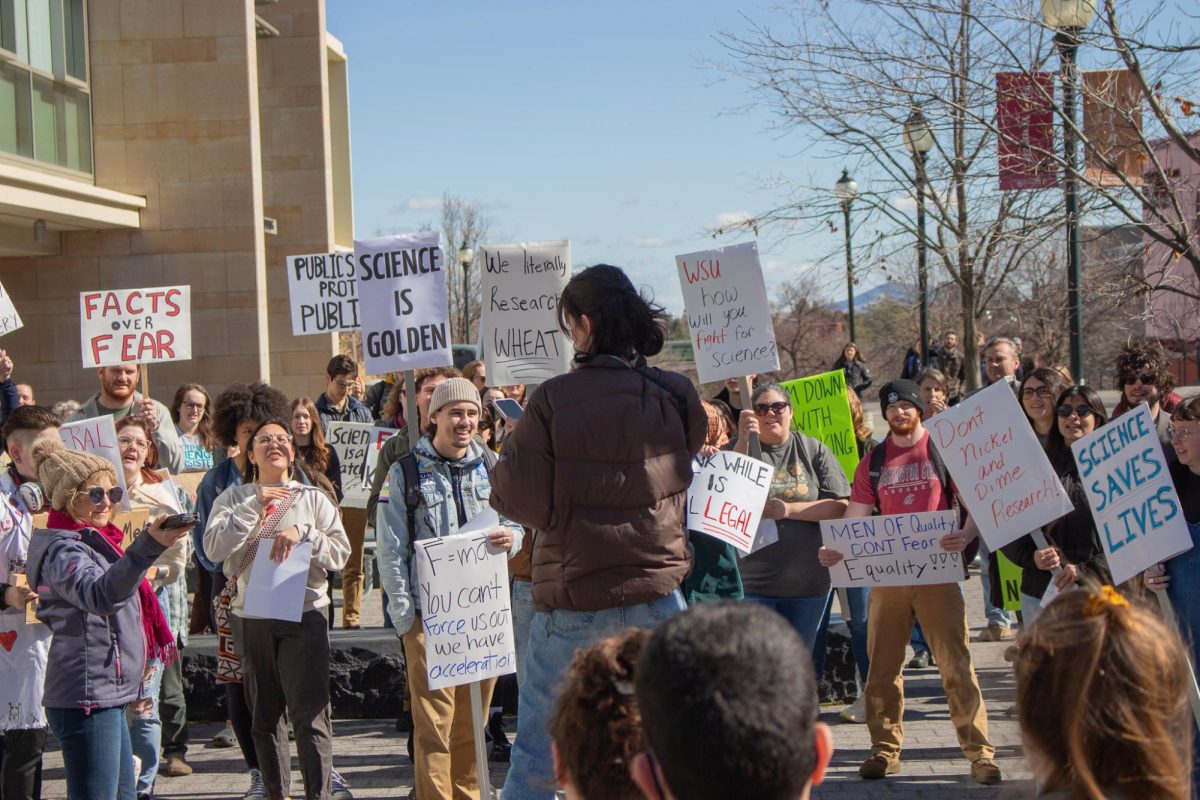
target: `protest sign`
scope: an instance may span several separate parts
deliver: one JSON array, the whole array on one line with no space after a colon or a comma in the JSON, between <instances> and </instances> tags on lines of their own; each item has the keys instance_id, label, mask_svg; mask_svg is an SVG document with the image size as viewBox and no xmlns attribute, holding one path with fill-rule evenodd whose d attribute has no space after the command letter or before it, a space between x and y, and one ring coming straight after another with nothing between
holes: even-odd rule
<instances>
[{"instance_id":1,"label":"protest sign","mask_svg":"<svg viewBox=\"0 0 1200 800\"><path fill-rule=\"evenodd\" d=\"M994 551L1072 510L1072 504L1018 403L1008 381L999 381L935 416L925 423L930 437L989 549Z\"/></svg>"},{"instance_id":2,"label":"protest sign","mask_svg":"<svg viewBox=\"0 0 1200 800\"><path fill-rule=\"evenodd\" d=\"M94 454L110 461L113 465L119 486L126 494L120 506L126 509L130 508L127 488L113 418L110 414L63 424L59 430L60 438L67 449Z\"/></svg>"},{"instance_id":3,"label":"protest sign","mask_svg":"<svg viewBox=\"0 0 1200 800\"><path fill-rule=\"evenodd\" d=\"M414 550L417 561L418 587L421 612L420 620L425 636L426 664L430 689L448 688L516 672L516 666L506 556L503 550L489 546L484 531L415 541Z\"/></svg>"},{"instance_id":4,"label":"protest sign","mask_svg":"<svg viewBox=\"0 0 1200 800\"><path fill-rule=\"evenodd\" d=\"M312 557L312 542L306 541L297 544L282 563L275 563L271 556L271 548L267 546L258 546L252 566L247 576L243 613L247 617L299 622L302 616L308 576Z\"/></svg>"},{"instance_id":5,"label":"protest sign","mask_svg":"<svg viewBox=\"0 0 1200 800\"><path fill-rule=\"evenodd\" d=\"M1148 406L1144 403L1074 443L1072 450L1114 583L1120 584L1151 566L1191 549L1191 537Z\"/></svg>"},{"instance_id":6,"label":"protest sign","mask_svg":"<svg viewBox=\"0 0 1200 800\"><path fill-rule=\"evenodd\" d=\"M830 569L832 585L837 588L887 586L911 586L953 583L964 580L961 554L944 552L938 543L941 538L958 528L956 511L946 510L869 517L826 520L820 522L822 541L825 547L843 553L844 559Z\"/></svg>"},{"instance_id":7,"label":"protest sign","mask_svg":"<svg viewBox=\"0 0 1200 800\"><path fill-rule=\"evenodd\" d=\"M824 443L834 453L848 480L852 482L859 461L857 441L846 389L844 372L840 369L780 384L788 393L793 411L792 428Z\"/></svg>"},{"instance_id":8,"label":"protest sign","mask_svg":"<svg viewBox=\"0 0 1200 800\"><path fill-rule=\"evenodd\" d=\"M121 529L123 533L121 545L122 549L128 549L137 535L149 522L149 511L145 508L138 508L125 511L119 511L113 514L111 521L113 525Z\"/></svg>"},{"instance_id":9,"label":"protest sign","mask_svg":"<svg viewBox=\"0 0 1200 800\"><path fill-rule=\"evenodd\" d=\"M353 253L342 252L292 256L286 257L292 324L292 332L294 336L356 330L360 327Z\"/></svg>"},{"instance_id":10,"label":"protest sign","mask_svg":"<svg viewBox=\"0 0 1200 800\"><path fill-rule=\"evenodd\" d=\"M749 242L721 248L676 256L687 319L700 381L705 383L778 370L779 363L773 325L756 243Z\"/></svg>"},{"instance_id":11,"label":"protest sign","mask_svg":"<svg viewBox=\"0 0 1200 800\"><path fill-rule=\"evenodd\" d=\"M445 263L440 232L424 232L355 241L354 258L366 372L379 375L406 370L452 365Z\"/></svg>"},{"instance_id":12,"label":"protest sign","mask_svg":"<svg viewBox=\"0 0 1200 800\"><path fill-rule=\"evenodd\" d=\"M1003 609L1011 611L1020 611L1020 588L1023 572L1021 568L1010 560L1000 551L995 551L998 564L1003 603Z\"/></svg>"},{"instance_id":13,"label":"protest sign","mask_svg":"<svg viewBox=\"0 0 1200 800\"><path fill-rule=\"evenodd\" d=\"M80 292L80 300L82 364L84 368L174 361L191 359L190 285L129 290Z\"/></svg>"},{"instance_id":14,"label":"protest sign","mask_svg":"<svg viewBox=\"0 0 1200 800\"><path fill-rule=\"evenodd\" d=\"M487 245L478 249L482 287L480 335L489 384L496 386L540 383L568 371L574 347L560 329L557 315L558 299L571 275L570 243L561 241Z\"/></svg>"},{"instance_id":15,"label":"protest sign","mask_svg":"<svg viewBox=\"0 0 1200 800\"><path fill-rule=\"evenodd\" d=\"M379 459L379 455L384 443L399 432L399 429L374 427L371 432L369 442L360 467L361 479L353 494L353 502L357 504L349 507L360 507L365 508L373 482L375 470ZM349 487L342 487L346 493L346 499L352 499ZM348 505L343 500L343 506ZM361 506L357 505L361 501Z\"/></svg>"},{"instance_id":16,"label":"protest sign","mask_svg":"<svg viewBox=\"0 0 1200 800\"><path fill-rule=\"evenodd\" d=\"M16 309L11 297L1 284L0 286L0 336L13 332L22 327L23 323Z\"/></svg>"},{"instance_id":17,"label":"protest sign","mask_svg":"<svg viewBox=\"0 0 1200 800\"><path fill-rule=\"evenodd\" d=\"M743 553L751 552L775 469L766 463L732 451L719 451L711 456L698 456L687 501L687 529L704 533L732 545Z\"/></svg>"},{"instance_id":18,"label":"protest sign","mask_svg":"<svg viewBox=\"0 0 1200 800\"><path fill-rule=\"evenodd\" d=\"M374 427L372 423L340 422L330 422L326 431L327 443L337 455L340 463L340 483L343 494L342 507L349 508L365 508L368 492L363 491L362 469L371 444Z\"/></svg>"}]
</instances>

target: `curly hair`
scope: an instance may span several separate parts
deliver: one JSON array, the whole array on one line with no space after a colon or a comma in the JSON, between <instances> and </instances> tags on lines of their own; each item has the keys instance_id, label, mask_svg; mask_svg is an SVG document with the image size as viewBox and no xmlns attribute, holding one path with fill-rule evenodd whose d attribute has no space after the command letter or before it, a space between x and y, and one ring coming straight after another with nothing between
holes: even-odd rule
<instances>
[{"instance_id":1,"label":"curly hair","mask_svg":"<svg viewBox=\"0 0 1200 800\"><path fill-rule=\"evenodd\" d=\"M1160 343L1144 340L1129 343L1118 353L1116 364L1117 376L1120 383L1124 384L1126 376L1133 377L1143 373L1152 375L1161 395L1165 395L1175 389L1175 380L1170 368L1169 360Z\"/></svg>"},{"instance_id":2,"label":"curly hair","mask_svg":"<svg viewBox=\"0 0 1200 800\"><path fill-rule=\"evenodd\" d=\"M640 715L634 691L636 663L651 632L643 629L628 629L577 652L567 671L550 726L551 736L558 748L563 775L584 797L617 800L640 800L641 794L630 778L629 761L644 749Z\"/></svg>"},{"instance_id":3,"label":"curly hair","mask_svg":"<svg viewBox=\"0 0 1200 800\"><path fill-rule=\"evenodd\" d=\"M239 425L246 421L260 422L272 419L289 419L291 415L288 398L279 390L262 382L252 384L236 383L231 385L217 397L213 416L215 434L224 446L231 447L237 444L236 432Z\"/></svg>"}]
</instances>

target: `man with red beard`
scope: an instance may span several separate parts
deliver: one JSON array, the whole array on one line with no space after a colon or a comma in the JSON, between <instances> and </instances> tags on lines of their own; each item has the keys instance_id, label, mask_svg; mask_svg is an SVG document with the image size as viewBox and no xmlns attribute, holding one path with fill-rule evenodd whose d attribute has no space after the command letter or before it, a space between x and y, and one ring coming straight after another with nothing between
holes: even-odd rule
<instances>
[{"instance_id":1,"label":"man with red beard","mask_svg":"<svg viewBox=\"0 0 1200 800\"><path fill-rule=\"evenodd\" d=\"M161 465L167 468L172 474L180 472L183 467L183 449L169 412L165 405L155 400L142 397L135 389L139 376L139 364L98 368L100 391L87 400L76 413L67 419L67 423L108 415L113 417L115 422L131 414L145 421L152 432L152 438L158 450Z\"/></svg>"},{"instance_id":2,"label":"man with red beard","mask_svg":"<svg viewBox=\"0 0 1200 800\"><path fill-rule=\"evenodd\" d=\"M859 769L863 779L880 779L901 770L900 753L903 740L903 669L908 641L915 619L919 619L941 675L961 749L971 762L972 779L987 786L1001 782L1001 773L994 761L995 750L988 739L986 711L971 659L964 600L958 583L904 587L873 587L868 598L868 652L871 666L864 691L867 721L872 740L872 754ZM950 509L954 492L921 420L924 410L918 385L903 379L888 383L880 391L882 409L891 432L878 448L884 448L882 464L870 456L859 461L845 518L852 518ZM943 535L939 545L946 552L961 552L979 533L969 517L965 528ZM835 566L844 556L838 551L821 547L818 558L825 567Z\"/></svg>"}]
</instances>

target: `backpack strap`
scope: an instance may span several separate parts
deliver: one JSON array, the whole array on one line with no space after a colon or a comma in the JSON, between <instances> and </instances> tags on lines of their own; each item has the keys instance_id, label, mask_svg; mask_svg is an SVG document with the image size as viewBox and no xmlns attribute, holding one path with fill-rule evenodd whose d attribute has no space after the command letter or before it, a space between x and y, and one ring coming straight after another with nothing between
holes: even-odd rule
<instances>
[{"instance_id":1,"label":"backpack strap","mask_svg":"<svg viewBox=\"0 0 1200 800\"><path fill-rule=\"evenodd\" d=\"M404 499L406 510L408 529L408 553L411 558L415 551L414 537L416 513L421 501L419 483L419 472L415 453L410 451L397 460L401 468L405 483Z\"/></svg>"},{"instance_id":2,"label":"backpack strap","mask_svg":"<svg viewBox=\"0 0 1200 800\"><path fill-rule=\"evenodd\" d=\"M869 459L869 477L873 496L875 500L874 513L877 515L881 513L879 498L879 488L880 478L886 454L885 447L885 442L879 442L870 451L868 455Z\"/></svg>"},{"instance_id":3,"label":"backpack strap","mask_svg":"<svg viewBox=\"0 0 1200 800\"><path fill-rule=\"evenodd\" d=\"M875 501L875 513L880 515L879 496L879 484L886 454L885 439L870 450L869 455L869 474L872 491ZM951 496L950 502L952 507L958 510L958 500L950 492L950 479L944 461L934 443L931 439L928 443L928 453L935 473L945 493Z\"/></svg>"}]
</instances>

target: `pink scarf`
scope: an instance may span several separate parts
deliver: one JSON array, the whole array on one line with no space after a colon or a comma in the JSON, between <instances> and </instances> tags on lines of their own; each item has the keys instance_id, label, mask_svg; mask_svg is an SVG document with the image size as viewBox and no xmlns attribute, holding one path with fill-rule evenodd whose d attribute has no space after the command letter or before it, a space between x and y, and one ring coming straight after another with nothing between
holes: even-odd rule
<instances>
[{"instance_id":1,"label":"pink scarf","mask_svg":"<svg viewBox=\"0 0 1200 800\"><path fill-rule=\"evenodd\" d=\"M148 580L143 578L138 587L142 625L148 659L157 658L165 665L172 663L177 655L175 639L171 632L161 606ZM66 513L56 510L51 510L48 515L47 528L75 531L93 527L76 520ZM124 531L110 522L102 528L96 529L114 548L121 555L125 554L120 545L124 537Z\"/></svg>"}]
</instances>

